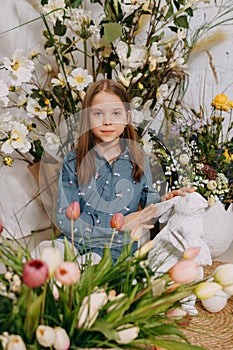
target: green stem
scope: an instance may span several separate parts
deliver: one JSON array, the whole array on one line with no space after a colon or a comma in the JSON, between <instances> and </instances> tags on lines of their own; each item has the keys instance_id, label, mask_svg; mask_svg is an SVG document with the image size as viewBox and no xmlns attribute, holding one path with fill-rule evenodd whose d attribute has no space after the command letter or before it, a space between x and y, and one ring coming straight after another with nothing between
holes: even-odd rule
<instances>
[{"instance_id":1,"label":"green stem","mask_svg":"<svg viewBox=\"0 0 233 350\"><path fill-rule=\"evenodd\" d=\"M87 69L87 42L84 38L83 42L84 50L84 69Z\"/></svg>"},{"instance_id":2,"label":"green stem","mask_svg":"<svg viewBox=\"0 0 233 350\"><path fill-rule=\"evenodd\" d=\"M31 330L31 319L30 315L31 316L29 311L30 309L31 299L32 293L32 289L28 287L27 298L27 304L26 311L27 309L26 313L25 324L24 329L25 327L25 333L26 333L28 337Z\"/></svg>"},{"instance_id":3,"label":"green stem","mask_svg":"<svg viewBox=\"0 0 233 350\"><path fill-rule=\"evenodd\" d=\"M112 244L116 231L116 230L114 227L112 234L109 246L110 249L112 245Z\"/></svg>"},{"instance_id":4,"label":"green stem","mask_svg":"<svg viewBox=\"0 0 233 350\"><path fill-rule=\"evenodd\" d=\"M74 254L74 221L75 220L71 219L71 235L72 247L72 251Z\"/></svg>"},{"instance_id":5,"label":"green stem","mask_svg":"<svg viewBox=\"0 0 233 350\"><path fill-rule=\"evenodd\" d=\"M41 310L40 324L41 324L45 323L43 321L43 317L45 309L46 296L47 290L47 283L44 284L42 299Z\"/></svg>"},{"instance_id":6,"label":"green stem","mask_svg":"<svg viewBox=\"0 0 233 350\"><path fill-rule=\"evenodd\" d=\"M72 312L72 297L73 289L73 285L70 285L69 290L69 307Z\"/></svg>"}]
</instances>

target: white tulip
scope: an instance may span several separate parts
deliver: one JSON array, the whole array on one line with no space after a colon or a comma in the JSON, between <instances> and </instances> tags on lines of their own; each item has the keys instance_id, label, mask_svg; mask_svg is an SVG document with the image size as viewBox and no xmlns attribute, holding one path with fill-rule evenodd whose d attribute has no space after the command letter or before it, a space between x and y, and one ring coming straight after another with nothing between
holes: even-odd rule
<instances>
[{"instance_id":1,"label":"white tulip","mask_svg":"<svg viewBox=\"0 0 233 350\"><path fill-rule=\"evenodd\" d=\"M233 284L229 285L228 285L223 288L223 289L228 295L232 296L233 294Z\"/></svg>"},{"instance_id":2,"label":"white tulip","mask_svg":"<svg viewBox=\"0 0 233 350\"><path fill-rule=\"evenodd\" d=\"M131 324L128 324L121 326L116 329L118 333L119 338L117 341L117 343L122 344L127 344L129 343L136 338L137 338L140 328L137 326L132 326Z\"/></svg>"},{"instance_id":3,"label":"white tulip","mask_svg":"<svg viewBox=\"0 0 233 350\"><path fill-rule=\"evenodd\" d=\"M203 282L199 284L198 285L195 289L195 294L200 300L204 300L214 296L215 295L222 289L221 285L215 282Z\"/></svg>"},{"instance_id":4,"label":"white tulip","mask_svg":"<svg viewBox=\"0 0 233 350\"><path fill-rule=\"evenodd\" d=\"M89 296L84 297L78 316L78 326L76 327L80 328L82 327L86 329L90 328L93 324L98 316L98 313L101 308L108 302L108 297L105 291L100 290L93 293Z\"/></svg>"},{"instance_id":5,"label":"white tulip","mask_svg":"<svg viewBox=\"0 0 233 350\"><path fill-rule=\"evenodd\" d=\"M7 350L27 350L26 347L25 343L24 342L20 336L18 335L9 335L8 339Z\"/></svg>"},{"instance_id":6,"label":"white tulip","mask_svg":"<svg viewBox=\"0 0 233 350\"><path fill-rule=\"evenodd\" d=\"M221 265L216 268L214 273L213 276L214 280L220 284L225 287L225 286L232 285L233 283L233 264L231 263L227 263Z\"/></svg>"},{"instance_id":7,"label":"white tulip","mask_svg":"<svg viewBox=\"0 0 233 350\"><path fill-rule=\"evenodd\" d=\"M62 260L62 258L59 249L58 249L54 247L47 247L45 248L44 248L41 254L41 260L47 264L48 266L49 271L49 275L51 278L54 274L58 266L61 264Z\"/></svg>"},{"instance_id":8,"label":"white tulip","mask_svg":"<svg viewBox=\"0 0 233 350\"><path fill-rule=\"evenodd\" d=\"M48 326L40 325L37 327L36 334L36 338L39 344L45 347L49 347L53 345L55 341L55 332L53 328Z\"/></svg>"},{"instance_id":9,"label":"white tulip","mask_svg":"<svg viewBox=\"0 0 233 350\"><path fill-rule=\"evenodd\" d=\"M56 327L54 328L55 334L55 342L54 340L53 348L56 350L65 350L69 349L70 345L70 341L69 337L64 329L60 327Z\"/></svg>"}]
</instances>

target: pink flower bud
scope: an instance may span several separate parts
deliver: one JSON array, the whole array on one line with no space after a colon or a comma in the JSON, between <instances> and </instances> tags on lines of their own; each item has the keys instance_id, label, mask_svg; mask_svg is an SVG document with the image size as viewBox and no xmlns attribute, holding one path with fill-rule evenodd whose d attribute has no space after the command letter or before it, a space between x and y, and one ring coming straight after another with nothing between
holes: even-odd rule
<instances>
[{"instance_id":1,"label":"pink flower bud","mask_svg":"<svg viewBox=\"0 0 233 350\"><path fill-rule=\"evenodd\" d=\"M61 282L62 285L71 285L77 283L80 277L80 271L77 264L72 262L67 261L63 261L58 267L55 272L55 276L58 281Z\"/></svg>"},{"instance_id":2,"label":"pink flower bud","mask_svg":"<svg viewBox=\"0 0 233 350\"><path fill-rule=\"evenodd\" d=\"M182 283L180 284L186 283L190 283L197 279L199 276L199 264L190 258L189 260L182 260L177 263L169 270L169 274L172 279L175 283Z\"/></svg>"},{"instance_id":3,"label":"pink flower bud","mask_svg":"<svg viewBox=\"0 0 233 350\"><path fill-rule=\"evenodd\" d=\"M169 310L166 314L167 317L183 318L184 317L187 315L187 311L184 310L180 308L176 308Z\"/></svg>"},{"instance_id":4,"label":"pink flower bud","mask_svg":"<svg viewBox=\"0 0 233 350\"><path fill-rule=\"evenodd\" d=\"M49 275L49 272L47 264L40 260L32 260L27 262L26 262L23 267L22 277L24 284L31 288L35 288L40 286L44 284Z\"/></svg>"},{"instance_id":5,"label":"pink flower bud","mask_svg":"<svg viewBox=\"0 0 233 350\"><path fill-rule=\"evenodd\" d=\"M121 229L123 227L124 223L124 217L122 213L115 213L112 217L110 223L111 227L114 229Z\"/></svg>"},{"instance_id":6,"label":"pink flower bud","mask_svg":"<svg viewBox=\"0 0 233 350\"><path fill-rule=\"evenodd\" d=\"M67 207L66 211L66 215L69 220L77 220L79 218L80 214L80 206L78 202L74 202L72 203Z\"/></svg>"},{"instance_id":7,"label":"pink flower bud","mask_svg":"<svg viewBox=\"0 0 233 350\"><path fill-rule=\"evenodd\" d=\"M201 247L190 247L186 249L183 254L183 258L186 259L192 259L198 256L199 253L201 249Z\"/></svg>"}]
</instances>

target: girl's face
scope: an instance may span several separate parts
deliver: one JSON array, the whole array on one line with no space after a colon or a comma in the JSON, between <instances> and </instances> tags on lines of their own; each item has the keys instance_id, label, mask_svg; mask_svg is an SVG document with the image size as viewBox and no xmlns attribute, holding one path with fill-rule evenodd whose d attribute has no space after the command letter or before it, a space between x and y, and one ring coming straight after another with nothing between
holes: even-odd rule
<instances>
[{"instance_id":1,"label":"girl's face","mask_svg":"<svg viewBox=\"0 0 233 350\"><path fill-rule=\"evenodd\" d=\"M117 140L123 132L128 120L130 111L126 112L124 105L120 98L117 95L102 91L94 96L90 109L90 122L91 130L93 134L96 138L96 143L105 142L111 142Z\"/></svg>"}]
</instances>

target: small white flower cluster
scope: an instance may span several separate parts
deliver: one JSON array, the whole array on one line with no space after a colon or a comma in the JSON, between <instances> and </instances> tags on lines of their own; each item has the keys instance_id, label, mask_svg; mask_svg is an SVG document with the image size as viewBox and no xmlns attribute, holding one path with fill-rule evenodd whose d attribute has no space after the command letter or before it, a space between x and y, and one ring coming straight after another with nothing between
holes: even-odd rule
<instances>
[{"instance_id":1,"label":"small white flower cluster","mask_svg":"<svg viewBox=\"0 0 233 350\"><path fill-rule=\"evenodd\" d=\"M21 289L22 282L19 276L19 275L16 274L10 271L7 271L4 275L4 277L7 282L7 284L3 282L0 282L0 295L6 296L14 301L17 301L17 293L20 293Z\"/></svg>"},{"instance_id":2,"label":"small white flower cluster","mask_svg":"<svg viewBox=\"0 0 233 350\"><path fill-rule=\"evenodd\" d=\"M214 180L210 180L205 178L201 176L200 175L195 177L193 182L193 186L197 188L200 192L208 201L209 206L213 206L215 203L217 198L222 199L224 199L224 197L229 191L229 187L228 180L224 174L222 173L218 173L216 179Z\"/></svg>"}]
</instances>

